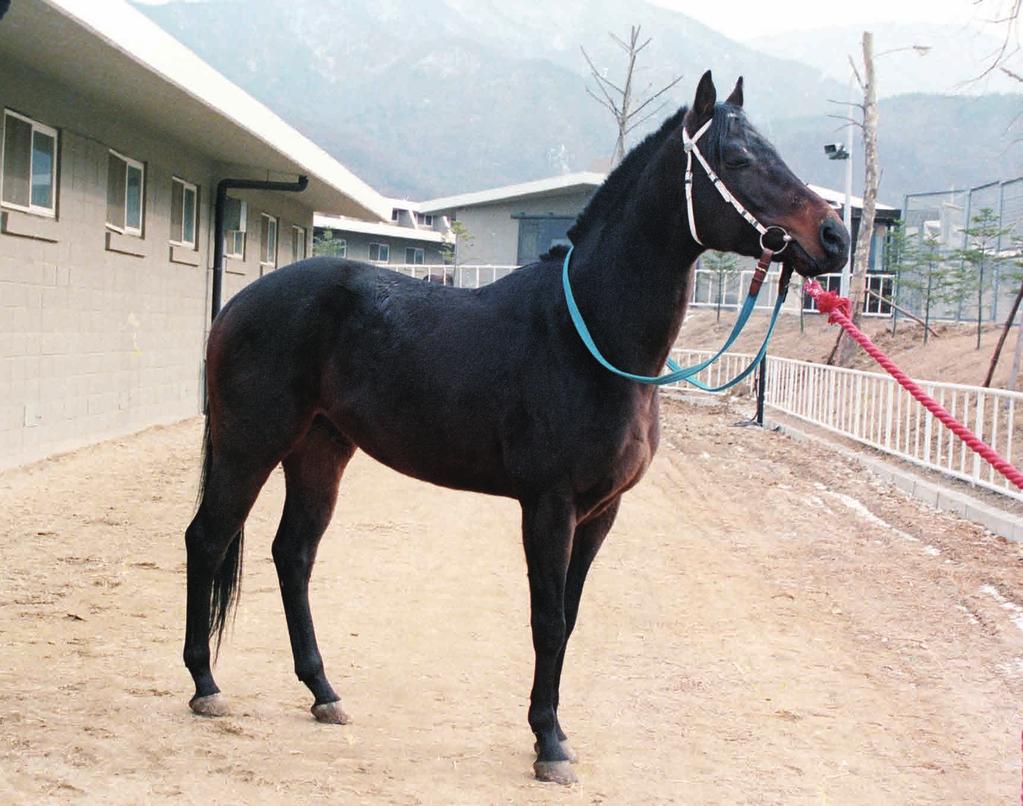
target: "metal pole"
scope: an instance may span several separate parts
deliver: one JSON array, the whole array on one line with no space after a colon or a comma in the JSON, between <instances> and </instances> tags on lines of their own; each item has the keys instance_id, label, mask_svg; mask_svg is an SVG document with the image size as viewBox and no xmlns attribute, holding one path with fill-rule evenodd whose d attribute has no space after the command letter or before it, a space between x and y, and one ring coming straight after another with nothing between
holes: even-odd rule
<instances>
[{"instance_id":1,"label":"metal pole","mask_svg":"<svg viewBox=\"0 0 1023 806\"><path fill-rule=\"evenodd\" d=\"M854 126L850 123L847 127L847 143L846 150L848 154L846 160L845 194L845 201L843 213L843 222L846 230L850 237L848 259L842 270L840 284L840 295L848 298L850 290L854 240L852 236L852 194ZM854 112L853 97L853 81L850 77L848 97L850 101L849 109L851 118Z\"/></svg>"},{"instance_id":2,"label":"metal pole","mask_svg":"<svg viewBox=\"0 0 1023 806\"><path fill-rule=\"evenodd\" d=\"M971 219L972 211L972 196L975 188L971 188L967 193L967 197L965 211L965 218L963 228L961 249L965 252L969 244L969 237L966 232L972 225ZM956 319L957 323L961 322L964 299L961 297L957 300ZM961 257L960 264L960 273L962 273L965 263L965 259Z\"/></svg>"},{"instance_id":3,"label":"metal pole","mask_svg":"<svg viewBox=\"0 0 1023 806\"><path fill-rule=\"evenodd\" d=\"M211 296L211 322L215 319L221 308L222 284L224 269L224 220L228 189L241 189L264 190L284 192L302 192L308 187L308 177L301 174L296 182L285 182L262 180L223 178L218 182L215 200L213 273Z\"/></svg>"},{"instance_id":4,"label":"metal pole","mask_svg":"<svg viewBox=\"0 0 1023 806\"><path fill-rule=\"evenodd\" d=\"M756 417L756 421L757 425L763 427L764 421L764 406L766 387L767 357L766 352L759 365L758 370L757 402Z\"/></svg>"}]
</instances>

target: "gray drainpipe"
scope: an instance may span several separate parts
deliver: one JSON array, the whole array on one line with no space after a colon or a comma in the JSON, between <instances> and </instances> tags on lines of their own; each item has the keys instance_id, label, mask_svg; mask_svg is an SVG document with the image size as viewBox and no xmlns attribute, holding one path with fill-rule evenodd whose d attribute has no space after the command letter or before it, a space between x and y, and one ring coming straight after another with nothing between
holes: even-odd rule
<instances>
[{"instance_id":1,"label":"gray drainpipe","mask_svg":"<svg viewBox=\"0 0 1023 806\"><path fill-rule=\"evenodd\" d=\"M221 308L221 303L224 261L224 215L228 189L249 189L288 192L302 192L308 187L308 176L300 175L297 182L281 182L258 180L225 178L218 182L215 206L213 274L212 283L211 321L216 318Z\"/></svg>"}]
</instances>

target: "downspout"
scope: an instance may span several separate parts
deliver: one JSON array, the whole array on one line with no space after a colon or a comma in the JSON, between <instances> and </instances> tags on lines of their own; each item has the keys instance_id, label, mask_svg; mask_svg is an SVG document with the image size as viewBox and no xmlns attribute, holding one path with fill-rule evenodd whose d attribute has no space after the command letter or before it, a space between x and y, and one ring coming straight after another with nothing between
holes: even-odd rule
<instances>
[{"instance_id":1,"label":"downspout","mask_svg":"<svg viewBox=\"0 0 1023 806\"><path fill-rule=\"evenodd\" d=\"M218 181L215 206L213 271L212 285L211 320L215 319L221 308L222 287L224 264L224 216L228 189L264 190L286 192L302 192L308 187L308 176L300 175L297 182L281 182L258 180L226 178Z\"/></svg>"}]
</instances>

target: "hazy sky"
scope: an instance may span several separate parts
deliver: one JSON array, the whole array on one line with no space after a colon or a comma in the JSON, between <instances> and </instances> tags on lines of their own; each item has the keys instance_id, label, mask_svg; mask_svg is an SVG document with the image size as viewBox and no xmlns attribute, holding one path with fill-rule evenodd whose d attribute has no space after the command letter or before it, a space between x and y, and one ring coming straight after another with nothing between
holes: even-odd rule
<instances>
[{"instance_id":1,"label":"hazy sky","mask_svg":"<svg viewBox=\"0 0 1023 806\"><path fill-rule=\"evenodd\" d=\"M961 23L983 19L983 11L975 7L972 0L735 0L734 0L651 0L658 5L679 10L731 38L740 40L786 31L811 29L832 26L904 22Z\"/></svg>"}]
</instances>

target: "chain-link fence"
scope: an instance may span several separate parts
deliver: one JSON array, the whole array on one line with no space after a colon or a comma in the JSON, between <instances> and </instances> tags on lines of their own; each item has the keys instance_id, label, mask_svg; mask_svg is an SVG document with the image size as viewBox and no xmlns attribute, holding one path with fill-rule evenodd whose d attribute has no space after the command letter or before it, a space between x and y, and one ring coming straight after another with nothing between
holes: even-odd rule
<instances>
[{"instance_id":1,"label":"chain-link fence","mask_svg":"<svg viewBox=\"0 0 1023 806\"><path fill-rule=\"evenodd\" d=\"M898 305L922 316L928 314L931 319L975 320L979 308L982 321L998 321L1005 316L1019 287L1021 241L1023 237L1023 176L1009 180L993 182L967 189L914 193L904 197L903 213L904 231L907 243L906 253L916 257L890 266L899 276L896 293ZM964 257L963 250L973 249L985 252L983 282ZM995 233L988 237L970 238L967 231L977 227L978 217L986 215L986 210L991 213L988 229Z\"/></svg>"}]
</instances>

